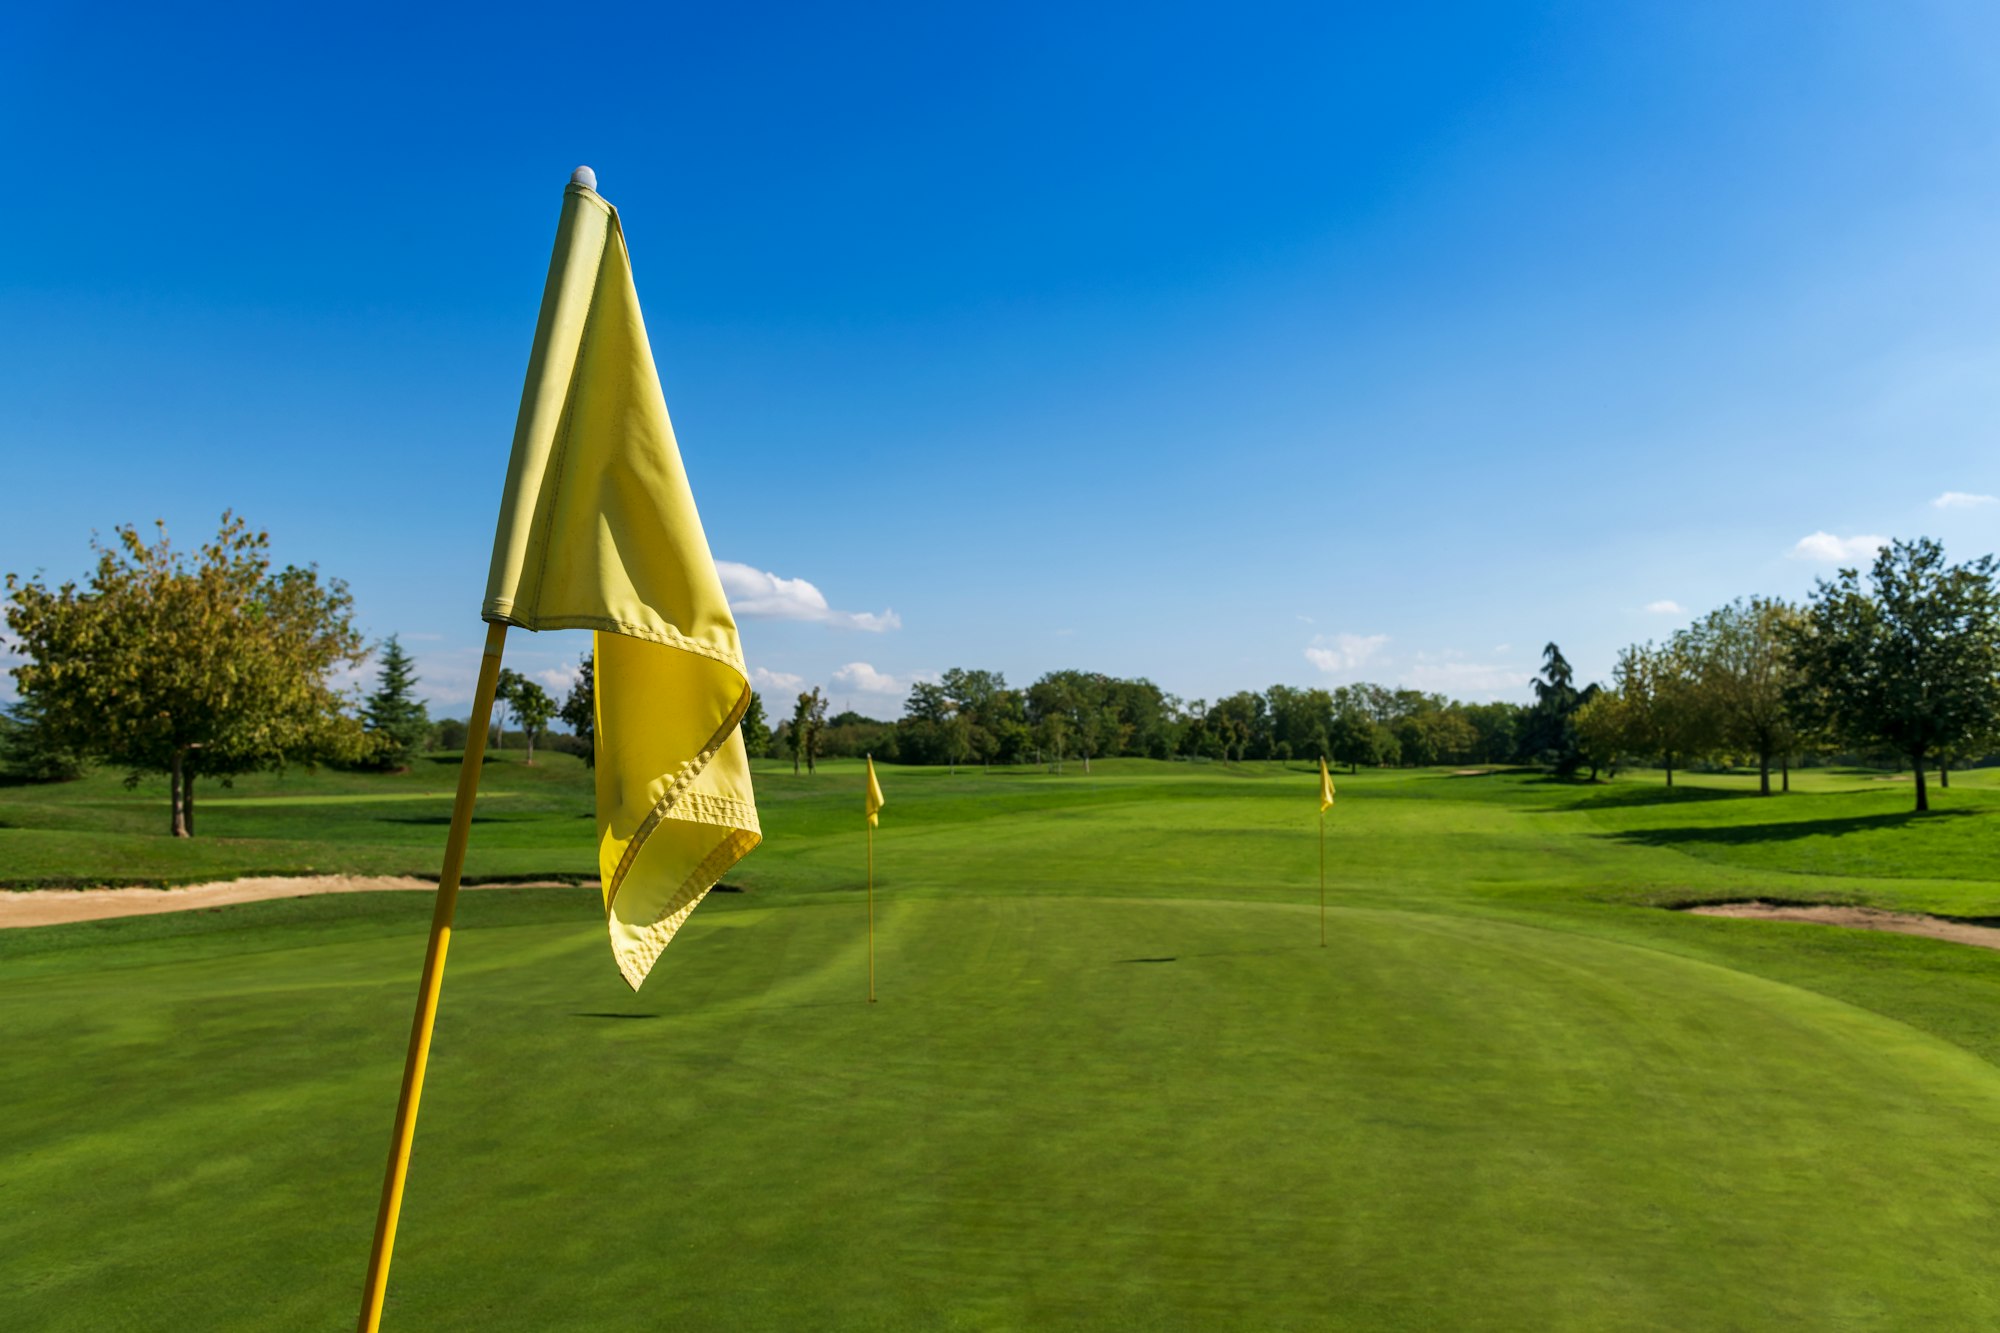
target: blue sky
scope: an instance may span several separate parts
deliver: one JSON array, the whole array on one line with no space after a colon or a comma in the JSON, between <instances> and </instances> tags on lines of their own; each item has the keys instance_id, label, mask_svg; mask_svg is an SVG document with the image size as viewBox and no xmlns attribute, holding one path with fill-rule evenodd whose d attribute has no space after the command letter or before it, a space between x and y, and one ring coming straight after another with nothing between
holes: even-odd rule
<instances>
[{"instance_id":1,"label":"blue sky","mask_svg":"<svg viewBox=\"0 0 2000 1333\"><path fill-rule=\"evenodd\" d=\"M348 580L370 635L403 634L441 711L468 696L494 515L562 184L584 162L623 215L655 351L715 556L731 563L749 660L780 704L801 681L888 716L913 678L958 664L1001 669L1017 682L1065 665L1150 677L1184 697L1365 678L1518 699L1547 639L1600 678L1618 649L1740 593L1798 596L1873 537L1935 534L1960 558L2000 546L2000 333L2000 18L1989 5L1794 4L772 8L704 6L532 11L17 8L0 21L0 152L17 201L0 215L0 570L80 575L91 531L160 518L191 545L231 506L273 532L278 554ZM556 681L584 636L513 636L510 658Z\"/></svg>"}]
</instances>

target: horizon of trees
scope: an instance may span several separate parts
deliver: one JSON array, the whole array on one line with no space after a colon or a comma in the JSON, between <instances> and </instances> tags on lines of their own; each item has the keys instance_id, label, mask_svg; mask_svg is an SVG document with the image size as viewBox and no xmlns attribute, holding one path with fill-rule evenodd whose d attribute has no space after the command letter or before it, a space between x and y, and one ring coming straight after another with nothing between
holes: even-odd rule
<instances>
[{"instance_id":1,"label":"horizon of trees","mask_svg":"<svg viewBox=\"0 0 2000 1333\"><path fill-rule=\"evenodd\" d=\"M1581 684L1556 643L1545 645L1532 703L1468 703L1437 694L1364 682L1330 687L1273 686L1183 701L1149 680L1064 668L1014 688L999 671L958 667L912 687L893 721L848 710L831 717L821 687L799 693L791 717L774 725L754 690L742 730L752 756L785 755L809 774L820 758L869 756L900 764L1079 766L1114 757L1226 761L1323 759L1347 767L1526 764L1565 778L1657 762L1668 786L1688 766L1755 767L1761 794L1789 790L1792 766L1840 758L1911 765L1917 811L1928 810L1927 769L1948 787L1950 770L2000 751L2000 563L1991 555L1952 566L1933 538L1885 545L1870 566L1819 579L1804 605L1751 595L1711 610L1666 638L1621 649L1609 685ZM74 777L91 761L170 776L171 830L192 834L194 782L298 762L405 768L422 748L461 749L465 723L428 717L412 663L394 634L382 642L376 686L366 698L333 682L373 654L354 629L346 586L299 567L271 570L267 537L226 512L216 539L189 555L120 527L84 586L8 576L5 618L25 663L12 669L22 697L0 713L0 775L39 782ZM505 670L501 698L532 758L537 740L594 762L593 663L588 655L561 706L538 684ZM573 732L547 732L558 716Z\"/></svg>"}]
</instances>

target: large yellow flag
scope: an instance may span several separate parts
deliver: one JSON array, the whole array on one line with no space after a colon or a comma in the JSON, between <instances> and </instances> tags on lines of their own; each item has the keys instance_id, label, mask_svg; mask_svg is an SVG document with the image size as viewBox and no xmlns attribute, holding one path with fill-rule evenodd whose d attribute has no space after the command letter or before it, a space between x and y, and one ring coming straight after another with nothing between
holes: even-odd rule
<instances>
[{"instance_id":1,"label":"large yellow flag","mask_svg":"<svg viewBox=\"0 0 2000 1333\"><path fill-rule=\"evenodd\" d=\"M1324 756L1321 756L1320 761L1321 784L1319 809L1322 814L1335 804L1335 789Z\"/></svg>"},{"instance_id":2,"label":"large yellow flag","mask_svg":"<svg viewBox=\"0 0 2000 1333\"><path fill-rule=\"evenodd\" d=\"M483 617L527 629L588 628L594 632L597 829L605 908L616 963L634 989L710 887L761 840L747 757L738 726L751 695L738 635L689 489L647 339L617 212L590 188L574 183L567 189L526 381L500 514Z\"/></svg>"},{"instance_id":3,"label":"large yellow flag","mask_svg":"<svg viewBox=\"0 0 2000 1333\"><path fill-rule=\"evenodd\" d=\"M886 803L872 766L872 755L867 758L867 781L864 801L867 823L871 827L878 827L878 813Z\"/></svg>"}]
</instances>

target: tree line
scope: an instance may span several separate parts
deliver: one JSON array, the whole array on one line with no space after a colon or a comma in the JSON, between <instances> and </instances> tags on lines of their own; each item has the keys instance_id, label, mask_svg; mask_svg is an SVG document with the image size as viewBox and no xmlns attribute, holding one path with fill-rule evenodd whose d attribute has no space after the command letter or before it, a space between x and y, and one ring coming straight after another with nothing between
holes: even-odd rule
<instances>
[{"instance_id":1,"label":"tree line","mask_svg":"<svg viewBox=\"0 0 2000 1333\"><path fill-rule=\"evenodd\" d=\"M887 762L952 766L1042 764L1059 771L1073 762L1087 773L1094 760L1121 757L1251 760L1327 759L1348 766L1516 762L1533 730L1523 726L1532 709L1509 703L1467 704L1437 694L1364 683L1325 689L1278 685L1210 700L1182 700L1148 680L1070 669L1049 672L1024 688L1011 687L999 671L956 667L911 688L899 719L884 722L849 711L830 717L819 687L800 694L791 717L767 731L759 701L755 729L746 718L745 739L753 754L790 758L805 772L820 758L868 755Z\"/></svg>"},{"instance_id":2,"label":"tree line","mask_svg":"<svg viewBox=\"0 0 2000 1333\"><path fill-rule=\"evenodd\" d=\"M1596 766L1655 761L1668 771L1714 757L1755 763L1762 795L1771 795L1773 768L1787 791L1791 764L1801 759L1894 757L1913 769L1916 810L1929 810L1927 768L1948 786L1950 767L1978 761L2000 747L2000 603L1993 556L1949 565L1938 541L1922 538L1883 547L1865 576L1856 568L1819 581L1803 606L1763 597L1745 597L1708 613L1661 643L1632 644L1620 653L1611 686L1577 708L1572 719L1577 753Z\"/></svg>"},{"instance_id":3,"label":"tree line","mask_svg":"<svg viewBox=\"0 0 2000 1333\"><path fill-rule=\"evenodd\" d=\"M1673 773L1697 763L1755 763L1762 793L1787 789L1793 763L1890 755L1914 769L1917 810L1928 810L1927 770L1948 785L1948 772L2000 749L2000 602L1993 556L1949 565L1938 542L1924 538L1883 547L1866 575L1853 568L1819 581L1804 605L1751 596L1717 608L1666 639L1624 648L1609 685L1581 684L1556 644L1546 646L1532 704L1459 702L1438 694L1365 683L1326 688L1283 686L1186 701L1145 680L1065 668L1015 688L997 671L957 667L911 688L895 721L835 713L818 686L799 694L789 717L773 724L754 691L741 727L750 754L786 756L808 773L820 758L863 755L906 764L1081 766L1103 758L1330 761L1344 766L1532 763L1566 776L1652 762ZM375 689L364 697L335 683L373 653L353 626L349 591L311 567L274 567L264 534L226 512L216 538L190 553L120 526L81 585L7 575L6 623L22 663L12 669L20 699L0 717L0 771L20 781L71 778L91 761L168 777L171 831L193 834L197 783L298 762L403 768L425 748L462 748L465 723L427 716L412 663L393 634L381 646ZM510 716L532 759L537 740L593 759L593 664L589 656L560 706L538 683L505 671L495 729Z\"/></svg>"}]
</instances>

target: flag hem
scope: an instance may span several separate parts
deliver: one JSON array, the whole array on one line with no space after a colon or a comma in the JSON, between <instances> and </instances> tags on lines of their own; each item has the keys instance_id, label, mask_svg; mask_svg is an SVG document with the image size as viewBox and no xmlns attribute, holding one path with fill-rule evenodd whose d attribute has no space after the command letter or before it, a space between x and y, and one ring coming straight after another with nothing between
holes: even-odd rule
<instances>
[{"instance_id":1,"label":"flag hem","mask_svg":"<svg viewBox=\"0 0 2000 1333\"><path fill-rule=\"evenodd\" d=\"M761 843L761 833L736 827L688 876L658 916L648 925L631 927L636 937L624 948L614 948L614 958L622 975L634 991L638 990L683 923L725 872ZM607 925L610 920L607 906Z\"/></svg>"},{"instance_id":2,"label":"flag hem","mask_svg":"<svg viewBox=\"0 0 2000 1333\"><path fill-rule=\"evenodd\" d=\"M703 793L691 793L686 790L717 755L747 711L751 689L739 670L743 690L727 717L703 749L683 763L653 807L636 828L604 888L607 926L611 923L620 890L642 850L662 821L671 818L730 829L731 833L692 870L651 923L633 927L644 952L644 969L635 973L623 951L614 948L614 955L623 976L636 991L683 921L722 873L761 843L761 826L753 804Z\"/></svg>"},{"instance_id":3,"label":"flag hem","mask_svg":"<svg viewBox=\"0 0 2000 1333\"><path fill-rule=\"evenodd\" d=\"M746 697L738 703L737 722L747 705L747 668L740 656L685 635L670 625L648 626L607 617L574 614L530 616L516 615L511 601L496 599L486 603L481 612L482 620L503 623L533 632L546 630L579 629L613 633L694 653L731 667L746 680Z\"/></svg>"}]
</instances>

